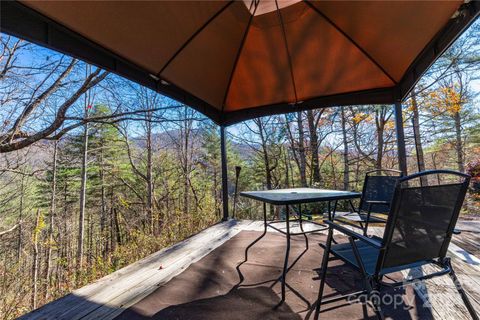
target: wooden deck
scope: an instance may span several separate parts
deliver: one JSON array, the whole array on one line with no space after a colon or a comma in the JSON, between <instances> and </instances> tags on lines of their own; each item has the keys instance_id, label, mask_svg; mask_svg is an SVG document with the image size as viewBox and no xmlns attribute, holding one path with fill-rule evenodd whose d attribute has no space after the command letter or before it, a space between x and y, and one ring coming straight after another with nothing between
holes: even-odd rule
<instances>
[{"instance_id":1,"label":"wooden deck","mask_svg":"<svg viewBox=\"0 0 480 320\"><path fill-rule=\"evenodd\" d=\"M20 319L113 319L125 310L151 293L158 287L164 284L187 268L191 264L199 260L243 230L263 231L263 221L241 221L229 220L215 225L173 246L155 253L139 261L113 273L62 298L52 302L24 316ZM479 233L467 229L472 227L467 223L464 228L464 232L455 238L449 249L456 272L462 284L470 295L475 307L480 314L480 258L474 254L479 252ZM455 289L449 277L441 277L415 285L415 289L424 301L430 304L432 313L436 319L469 319L468 313ZM431 271L429 266L422 269L412 270L405 272L405 276ZM371 232L380 234L383 229L373 227ZM467 244L468 248L462 249L462 244Z\"/></svg>"}]
</instances>

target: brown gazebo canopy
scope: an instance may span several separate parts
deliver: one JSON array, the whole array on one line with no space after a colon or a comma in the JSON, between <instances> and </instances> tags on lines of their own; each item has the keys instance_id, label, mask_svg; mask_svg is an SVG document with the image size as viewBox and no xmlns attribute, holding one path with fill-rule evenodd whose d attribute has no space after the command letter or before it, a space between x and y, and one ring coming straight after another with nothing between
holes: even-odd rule
<instances>
[{"instance_id":1,"label":"brown gazebo canopy","mask_svg":"<svg viewBox=\"0 0 480 320\"><path fill-rule=\"evenodd\" d=\"M405 174L407 170L401 103L422 74L480 13L480 2L446 1L310 1L306 0L182 1L8 1L1 0L1 31L51 48L79 58L130 79L199 110L221 126L223 220L228 219L227 161L225 139L225 126L256 117L322 107L361 104L395 104L399 167Z\"/></svg>"},{"instance_id":2,"label":"brown gazebo canopy","mask_svg":"<svg viewBox=\"0 0 480 320\"><path fill-rule=\"evenodd\" d=\"M263 115L336 105L378 103L393 103L404 98L421 75L478 14L480 5L476 1L466 4L461 1L331 1L268 0L246 1L42 1L2 2L1 30L80 58L147 86L193 107L207 115L219 124L224 125Z\"/></svg>"}]
</instances>

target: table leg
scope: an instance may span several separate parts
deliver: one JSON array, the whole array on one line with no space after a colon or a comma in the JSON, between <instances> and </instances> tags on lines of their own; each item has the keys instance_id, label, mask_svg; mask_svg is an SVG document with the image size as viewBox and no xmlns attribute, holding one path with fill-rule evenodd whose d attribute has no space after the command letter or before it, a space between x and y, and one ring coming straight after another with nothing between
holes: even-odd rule
<instances>
[{"instance_id":1,"label":"table leg","mask_svg":"<svg viewBox=\"0 0 480 320\"><path fill-rule=\"evenodd\" d=\"M330 211L331 210L330 201L328 202L329 206L329 213L331 218L330 220L333 221L335 218L336 211L338 200L336 200L335 199L334 204L333 212ZM337 244L336 240L332 238L332 241L336 244Z\"/></svg>"},{"instance_id":2,"label":"table leg","mask_svg":"<svg viewBox=\"0 0 480 320\"><path fill-rule=\"evenodd\" d=\"M264 224L264 232L262 236L264 236L266 234L267 230L267 207L265 201L263 204L263 208Z\"/></svg>"},{"instance_id":3,"label":"table leg","mask_svg":"<svg viewBox=\"0 0 480 320\"><path fill-rule=\"evenodd\" d=\"M288 205L286 205L286 232L287 244L285 258L282 277L282 286L281 290L282 290L281 296L282 296L281 302L282 304L285 300L286 277L288 269L288 265L290 246L290 230L289 221L290 216L289 209Z\"/></svg>"},{"instance_id":4,"label":"table leg","mask_svg":"<svg viewBox=\"0 0 480 320\"><path fill-rule=\"evenodd\" d=\"M336 210L337 208L338 200L335 200L334 202L334 206L332 214L332 222L335 218Z\"/></svg>"},{"instance_id":5,"label":"table leg","mask_svg":"<svg viewBox=\"0 0 480 320\"><path fill-rule=\"evenodd\" d=\"M245 261L249 260L248 259L248 250L256 243L266 235L267 229L267 211L266 204L264 201L263 206L264 225L264 230L263 232L258 238L248 245L245 251Z\"/></svg>"},{"instance_id":6,"label":"table leg","mask_svg":"<svg viewBox=\"0 0 480 320\"><path fill-rule=\"evenodd\" d=\"M332 221L331 208L331 202L329 201L327 201L328 207L328 220Z\"/></svg>"},{"instance_id":7,"label":"table leg","mask_svg":"<svg viewBox=\"0 0 480 320\"><path fill-rule=\"evenodd\" d=\"M244 276L241 272L240 268L244 263L248 261L248 253L249 249L265 236L267 231L267 213L266 204L264 201L263 206L264 226L264 230L262 234L256 239L247 246L245 250L244 255L245 256L244 261L243 261L237 265L236 269L239 276L239 282L232 288L237 288L242 284L244 280Z\"/></svg>"},{"instance_id":8,"label":"table leg","mask_svg":"<svg viewBox=\"0 0 480 320\"><path fill-rule=\"evenodd\" d=\"M309 243L307 235L304 232L303 225L302 213L301 208L301 204L299 204L299 224L301 231L302 232L305 239L306 249L307 251L309 247Z\"/></svg>"}]
</instances>

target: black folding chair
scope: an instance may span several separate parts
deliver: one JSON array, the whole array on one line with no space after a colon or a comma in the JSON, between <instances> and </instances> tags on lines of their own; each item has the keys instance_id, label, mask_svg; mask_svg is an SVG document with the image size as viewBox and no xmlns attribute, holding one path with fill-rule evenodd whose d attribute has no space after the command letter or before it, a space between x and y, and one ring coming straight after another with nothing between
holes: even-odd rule
<instances>
[{"instance_id":1,"label":"black folding chair","mask_svg":"<svg viewBox=\"0 0 480 320\"><path fill-rule=\"evenodd\" d=\"M390 210L390 206L394 191L397 182L402 176L402 172L397 170L387 169L379 169L377 170L373 170L366 173L362 192L362 196L357 210L350 201L352 212L344 214L337 219L339 221L355 227L360 227L366 236L369 223L386 223L386 219L377 214L387 214ZM334 215L332 220L336 219Z\"/></svg>"},{"instance_id":2,"label":"black folding chair","mask_svg":"<svg viewBox=\"0 0 480 320\"><path fill-rule=\"evenodd\" d=\"M446 254L465 196L470 179L469 175L447 170L436 170L423 172L402 178L397 182L383 237L367 237L330 221L325 222L329 225L329 230L322 264L320 285L315 315L315 319L318 319L321 305L332 301L336 301L356 295L365 294L379 319L383 319L383 315L377 294L382 288L403 286L410 283L448 274L452 279L470 314L473 319L479 319L465 292L458 281L449 259ZM334 297L327 300L322 299L329 258L330 254L359 270L364 281L364 290L347 295ZM428 264L437 266L438 271L415 278L397 282L385 275L403 270ZM434 185L422 186L418 179L426 179L434 174L444 178L448 178L450 182ZM336 244L332 244L334 229L348 236L349 242ZM385 277L390 282L384 282Z\"/></svg>"}]
</instances>

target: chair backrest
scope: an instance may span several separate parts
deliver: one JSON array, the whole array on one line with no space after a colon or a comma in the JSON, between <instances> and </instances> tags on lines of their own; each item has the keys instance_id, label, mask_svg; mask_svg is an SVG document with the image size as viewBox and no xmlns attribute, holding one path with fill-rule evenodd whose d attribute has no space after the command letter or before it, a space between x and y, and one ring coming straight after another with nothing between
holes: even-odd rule
<instances>
[{"instance_id":1,"label":"chair backrest","mask_svg":"<svg viewBox=\"0 0 480 320\"><path fill-rule=\"evenodd\" d=\"M367 172L365 177L359 209L365 212L369 210L369 206L368 201L391 201L397 182L402 176L401 171L389 169L380 169ZM371 208L370 212L375 213L388 213L390 209L390 205L378 204L373 204Z\"/></svg>"},{"instance_id":2,"label":"chair backrest","mask_svg":"<svg viewBox=\"0 0 480 320\"><path fill-rule=\"evenodd\" d=\"M470 179L468 175L453 171L445 170L435 170L422 172L400 179L397 184L392 202L391 208L385 229L381 251L377 264L377 271L386 268L396 267L421 261L445 257L465 196ZM423 185L421 181L433 176L445 178L443 183Z\"/></svg>"}]
</instances>

